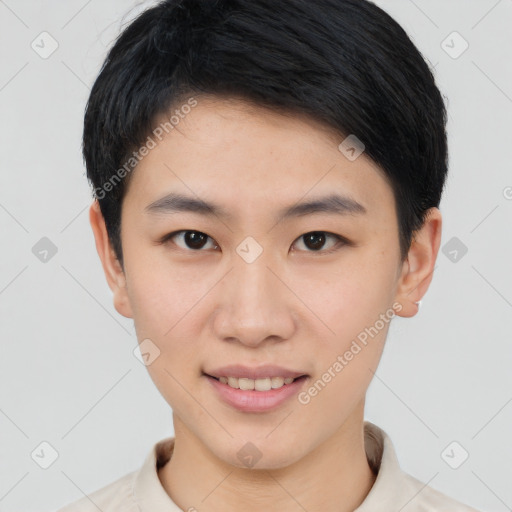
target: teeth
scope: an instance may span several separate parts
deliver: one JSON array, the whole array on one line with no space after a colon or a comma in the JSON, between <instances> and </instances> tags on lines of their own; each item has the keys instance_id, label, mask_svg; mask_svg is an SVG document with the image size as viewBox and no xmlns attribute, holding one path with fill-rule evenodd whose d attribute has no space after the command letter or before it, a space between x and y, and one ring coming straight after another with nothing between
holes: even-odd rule
<instances>
[{"instance_id":1,"label":"teeth","mask_svg":"<svg viewBox=\"0 0 512 512\"><path fill-rule=\"evenodd\" d=\"M225 377L220 377L219 381L235 389L248 390L267 391L271 389L276 389L280 388L284 385L292 383L295 379L289 378L277 377L258 379L255 380L247 378Z\"/></svg>"}]
</instances>

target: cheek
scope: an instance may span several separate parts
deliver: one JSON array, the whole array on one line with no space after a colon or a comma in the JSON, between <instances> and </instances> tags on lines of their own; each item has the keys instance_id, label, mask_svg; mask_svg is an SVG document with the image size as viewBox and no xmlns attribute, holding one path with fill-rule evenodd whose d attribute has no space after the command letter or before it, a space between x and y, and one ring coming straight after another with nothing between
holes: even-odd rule
<instances>
[{"instance_id":1,"label":"cheek","mask_svg":"<svg viewBox=\"0 0 512 512\"><path fill-rule=\"evenodd\" d=\"M163 372L165 368L177 375L197 366L197 334L195 330L199 323L193 320L200 310L201 298L205 296L211 286L208 281L195 274L189 274L185 272L173 272L172 266L154 261L148 264L141 261L127 267L127 283L129 299L132 307L134 323L139 343L148 338L159 348L160 357L148 367L149 373ZM162 376L168 380L169 376Z\"/></svg>"},{"instance_id":2,"label":"cheek","mask_svg":"<svg viewBox=\"0 0 512 512\"><path fill-rule=\"evenodd\" d=\"M197 336L191 331L196 324L193 320L194 306L205 292L193 287L193 283L187 283L185 279L178 278L161 268L154 265L147 270L133 268L132 276L127 280L136 334L140 344L148 338L156 349L158 355L146 368L153 382L169 405L176 411L181 411L189 402L188 394L184 392L182 384L192 393L195 381L194 372L199 376ZM194 289L194 293L186 293Z\"/></svg>"},{"instance_id":3,"label":"cheek","mask_svg":"<svg viewBox=\"0 0 512 512\"><path fill-rule=\"evenodd\" d=\"M182 272L176 272L171 265L154 259L142 258L138 260L133 259L126 262L128 293L134 316L134 322L140 329L148 330L147 336L151 334L160 337L170 334L169 330L184 317L198 299L201 284L190 279L188 275Z\"/></svg>"},{"instance_id":4,"label":"cheek","mask_svg":"<svg viewBox=\"0 0 512 512\"><path fill-rule=\"evenodd\" d=\"M386 279L368 281L355 279L352 273L344 280L331 287L329 292L323 292L328 295L315 303L322 319L334 333L326 331L328 335L317 338L318 346L314 356L317 360L315 365L316 373L303 394L304 411L318 418L320 423L326 422L333 427L344 421L349 413L363 400L381 358L388 330L394 314L388 302L389 290ZM324 411L330 411L327 418Z\"/></svg>"},{"instance_id":5,"label":"cheek","mask_svg":"<svg viewBox=\"0 0 512 512\"><path fill-rule=\"evenodd\" d=\"M380 361L390 323L395 315L391 307L393 300L393 260L380 260L375 253L366 255L358 253L357 257L345 259L341 265L329 272L328 279L318 273L303 278L302 290L311 290L306 296L308 305L325 324L321 330L327 334L317 338L319 346L315 356L318 360L315 366L317 373L311 389L304 397L305 401L310 400L309 410L321 414L322 410L338 411L337 420L343 420L342 415L353 408L364 396Z\"/></svg>"},{"instance_id":6,"label":"cheek","mask_svg":"<svg viewBox=\"0 0 512 512\"><path fill-rule=\"evenodd\" d=\"M354 252L353 257L340 260L339 264L323 268L319 268L303 273L301 277L297 277L296 284L297 295L301 297L311 310L323 323L326 334L330 334L329 338L335 340L334 345L345 344L366 328L374 325L381 315L386 313L392 304L394 287L392 266L390 262L384 261L379 262L378 258Z\"/></svg>"}]
</instances>

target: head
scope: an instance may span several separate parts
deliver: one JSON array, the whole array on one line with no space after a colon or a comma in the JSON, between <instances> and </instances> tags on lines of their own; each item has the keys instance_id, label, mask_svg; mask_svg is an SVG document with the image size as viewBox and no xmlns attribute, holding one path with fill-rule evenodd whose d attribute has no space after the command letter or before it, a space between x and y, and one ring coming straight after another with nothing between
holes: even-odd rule
<instances>
[{"instance_id":1,"label":"head","mask_svg":"<svg viewBox=\"0 0 512 512\"><path fill-rule=\"evenodd\" d=\"M362 411L365 394L381 356L392 316L412 317L430 283L441 236L441 216L438 210L447 171L446 110L430 69L403 29L374 3L358 0L290 0L286 2L239 0L165 0L139 15L121 34L110 51L91 92L85 116L83 152L95 199L89 213L96 244L118 313L133 319L139 343L148 339L159 355L146 367L159 390L173 409L176 428L199 440L222 461L240 466L237 451L250 439L263 453L262 466L281 467L307 455ZM267 412L241 412L218 399L206 374L228 364L258 365L275 364L308 376L295 399ZM269 435L288 410L294 414Z\"/></svg>"}]
</instances>

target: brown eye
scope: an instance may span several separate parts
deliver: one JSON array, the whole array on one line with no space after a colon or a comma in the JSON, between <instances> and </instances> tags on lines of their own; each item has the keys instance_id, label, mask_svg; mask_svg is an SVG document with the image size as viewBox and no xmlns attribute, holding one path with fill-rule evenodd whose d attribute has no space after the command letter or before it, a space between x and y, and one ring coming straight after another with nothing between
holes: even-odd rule
<instances>
[{"instance_id":1,"label":"brown eye","mask_svg":"<svg viewBox=\"0 0 512 512\"><path fill-rule=\"evenodd\" d=\"M326 237L323 232L314 232L303 235L303 239L307 247L316 250L321 249L325 243Z\"/></svg>"},{"instance_id":2,"label":"brown eye","mask_svg":"<svg viewBox=\"0 0 512 512\"><path fill-rule=\"evenodd\" d=\"M300 236L298 240L303 242L303 243L306 248L306 252L318 252L323 254L332 252L337 249L339 245L343 245L347 242L341 237L334 234L322 231L313 231ZM327 249L322 250L329 239L333 241L333 243L327 244Z\"/></svg>"},{"instance_id":3,"label":"brown eye","mask_svg":"<svg viewBox=\"0 0 512 512\"><path fill-rule=\"evenodd\" d=\"M214 241L207 235L199 231L187 230L182 230L166 235L161 242L167 242L173 240L177 240L173 243L184 250L190 249L195 251L199 251L207 246L208 240ZM217 244L214 243L210 248L216 248Z\"/></svg>"}]
</instances>

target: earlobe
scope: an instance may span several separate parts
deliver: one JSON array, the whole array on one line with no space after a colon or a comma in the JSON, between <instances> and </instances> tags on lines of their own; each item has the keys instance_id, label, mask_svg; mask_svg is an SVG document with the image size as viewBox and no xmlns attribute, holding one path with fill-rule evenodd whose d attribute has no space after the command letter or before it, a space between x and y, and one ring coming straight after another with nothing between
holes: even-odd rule
<instances>
[{"instance_id":1,"label":"earlobe","mask_svg":"<svg viewBox=\"0 0 512 512\"><path fill-rule=\"evenodd\" d=\"M440 210L434 207L429 210L422 228L415 233L406 260L403 264L397 287L396 300L402 305L402 309L397 314L403 317L411 317L417 314L422 299L426 293L432 280L434 268L441 240L442 224L442 218Z\"/></svg>"},{"instance_id":2,"label":"earlobe","mask_svg":"<svg viewBox=\"0 0 512 512\"><path fill-rule=\"evenodd\" d=\"M92 230L94 235L96 248L109 286L113 293L113 301L115 309L122 315L128 318L133 318L132 312L127 292L125 275L111 245L103 216L100 209L99 203L96 199L92 204L89 210L89 218Z\"/></svg>"}]
</instances>

